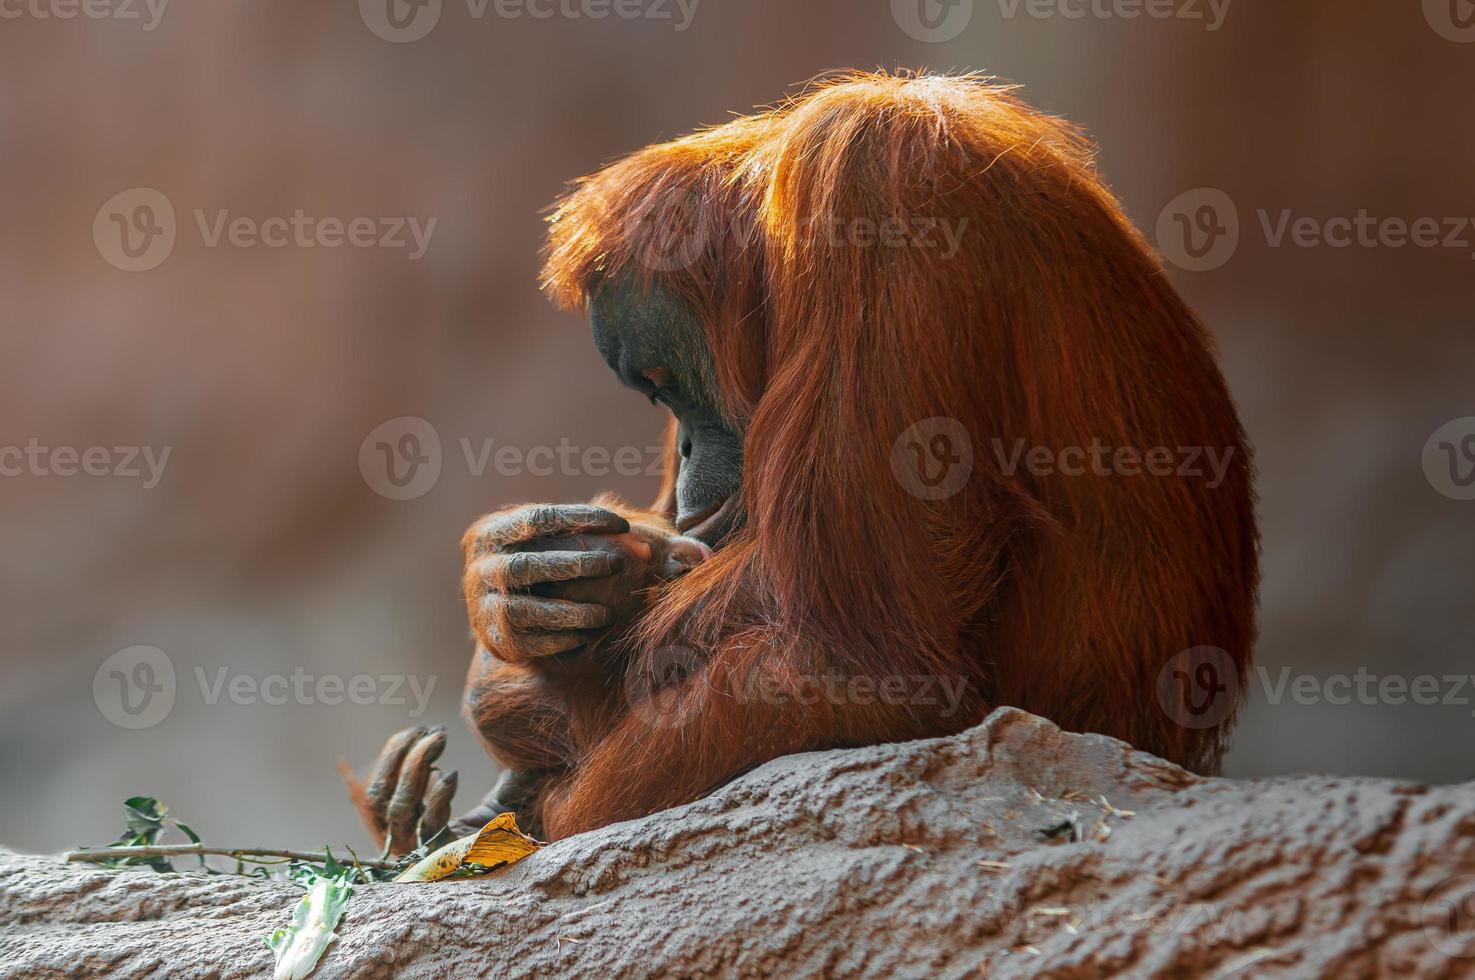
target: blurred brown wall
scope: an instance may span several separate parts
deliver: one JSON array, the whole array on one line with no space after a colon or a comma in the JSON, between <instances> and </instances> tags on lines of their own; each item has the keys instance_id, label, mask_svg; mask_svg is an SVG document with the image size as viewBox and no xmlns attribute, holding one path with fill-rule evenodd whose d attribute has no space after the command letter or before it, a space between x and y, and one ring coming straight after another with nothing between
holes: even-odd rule
<instances>
[{"instance_id":1,"label":"blurred brown wall","mask_svg":"<svg viewBox=\"0 0 1475 980\"><path fill-rule=\"evenodd\" d=\"M614 383L577 317L553 312L535 288L544 209L568 180L636 147L774 100L827 68L883 66L982 69L1025 85L1027 99L1085 125L1101 142L1100 166L1149 237L1168 202L1199 187L1221 188L1236 205L1242 232L1232 258L1211 271L1170 273L1211 325L1258 456L1265 573L1259 662L1271 672L1441 674L1475 670L1475 504L1436 493L1420 464L1426 440L1445 421L1475 414L1475 229L1461 248L1270 246L1258 215L1475 218L1475 132L1469 125L1475 46L1440 35L1438 1L1352 6L1327 0L1233 0L1217 30L1188 19L1036 16L1006 0L975 0L967 28L940 43L912 38L889 0L700 0L686 29L653 17L471 17L465 0L446 0L434 31L409 44L382 40L352 2L169 4L152 31L144 20L38 17L54 0L0 3L0 215L0 446L171 447L162 480L27 473L0 478L0 842L51 850L110 838L123 797L156 794L215 840L301 844L361 838L331 766L338 755L365 764L386 735L411 722L445 722L466 798L481 792L495 772L456 717L469 646L458 591L458 535L477 513L516 500L577 500L608 488L645 500L654 478L603 475L587 462L555 475L473 475L459 443L615 449L655 444L661 415ZM1310 769L1444 780L1471 779L1472 705L1272 703L1255 687L1228 768L1236 776ZM194 211L208 215L436 218L423 259L396 248L206 247ZM197 677L214 680L237 676L411 673L433 687L423 716L407 705L207 703ZM415 500L386 500L360 475L359 446L377 425L404 415L427 419L442 440L442 474ZM139 186L163 192L177 214L174 252L149 272L116 269L93 238L94 216L112 196ZM176 701L165 719L133 731L107 720L93 693L104 660L137 644L165 650L176 672Z\"/></svg>"}]
</instances>

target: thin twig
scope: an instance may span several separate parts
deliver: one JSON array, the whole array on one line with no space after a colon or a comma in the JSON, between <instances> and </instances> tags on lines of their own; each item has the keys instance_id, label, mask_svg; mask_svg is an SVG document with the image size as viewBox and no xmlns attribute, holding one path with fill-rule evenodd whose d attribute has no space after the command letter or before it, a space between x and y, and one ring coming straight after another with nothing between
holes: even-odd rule
<instances>
[{"instance_id":1,"label":"thin twig","mask_svg":"<svg viewBox=\"0 0 1475 980\"><path fill-rule=\"evenodd\" d=\"M117 859L142 858L162 858L184 856L211 855L239 859L272 858L320 863L326 860L324 852L318 852L263 848L222 848L193 844L108 847L68 852L65 856L67 862L93 862ZM358 860L361 866L382 870L393 870L399 862Z\"/></svg>"}]
</instances>

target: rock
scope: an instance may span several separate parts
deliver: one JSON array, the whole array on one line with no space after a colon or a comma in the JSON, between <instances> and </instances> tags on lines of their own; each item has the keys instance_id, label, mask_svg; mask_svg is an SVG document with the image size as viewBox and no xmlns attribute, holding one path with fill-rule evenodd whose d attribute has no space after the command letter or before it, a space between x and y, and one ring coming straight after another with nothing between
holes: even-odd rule
<instances>
[{"instance_id":1,"label":"rock","mask_svg":"<svg viewBox=\"0 0 1475 980\"><path fill-rule=\"evenodd\" d=\"M1307 777L1255 781L1205 780L1107 737L1069 734L1022 711L1004 709L957 737L794 756L772 762L691 805L555 843L499 876L477 881L360 887L316 976L785 975L958 976L984 969L988 976L1475 976L1475 785L1436 788L1378 780ZM268 975L272 959L262 937L285 922L300 892L290 884L235 877L104 870L0 852L0 974L33 978L95 973L252 977Z\"/></svg>"}]
</instances>

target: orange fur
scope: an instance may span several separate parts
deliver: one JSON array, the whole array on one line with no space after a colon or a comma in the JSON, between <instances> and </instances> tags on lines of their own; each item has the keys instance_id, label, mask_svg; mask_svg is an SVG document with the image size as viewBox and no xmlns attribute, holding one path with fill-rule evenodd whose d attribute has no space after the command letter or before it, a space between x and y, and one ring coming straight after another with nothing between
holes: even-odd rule
<instances>
[{"instance_id":1,"label":"orange fur","mask_svg":"<svg viewBox=\"0 0 1475 980\"><path fill-rule=\"evenodd\" d=\"M702 672L665 693L667 728L622 709L618 676L596 699L598 722L556 721L563 769L544 794L544 828L554 838L686 801L760 762L792 751L945 734L975 724L992 705L1017 705L1075 730L1107 733L1201 772L1216 768L1228 731L1181 728L1156 703L1154 682L1163 663L1188 646L1222 646L1245 672L1253 645L1257 554L1248 448L1204 329L1098 175L1082 135L979 77L853 75L825 83L774 110L639 151L580 182L553 215L544 286L564 306L578 307L603 277L632 275L682 296L703 319L727 410L744 427L746 527L710 560L664 589L624 641L633 673L673 647L692 652ZM1203 478L1009 473L996 456L992 439L1038 446L1208 446L1234 453L1223 483L1210 489ZM864 678L923 673L967 681L964 710L949 718L918 706L733 697L759 683L793 693L808 673L829 669ZM974 473L962 492L930 503L910 496L891 473L892 443L914 422L940 416L956 419L972 434ZM816 232L854 219L967 222L957 253L841 242ZM701 244L675 269L639 216L656 209Z\"/></svg>"}]
</instances>

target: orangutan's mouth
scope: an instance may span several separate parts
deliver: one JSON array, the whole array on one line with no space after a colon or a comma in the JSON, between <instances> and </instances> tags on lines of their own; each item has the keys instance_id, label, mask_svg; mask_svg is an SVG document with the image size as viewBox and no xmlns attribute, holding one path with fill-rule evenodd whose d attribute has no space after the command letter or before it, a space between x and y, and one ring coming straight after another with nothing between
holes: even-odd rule
<instances>
[{"instance_id":1,"label":"orangutan's mouth","mask_svg":"<svg viewBox=\"0 0 1475 980\"><path fill-rule=\"evenodd\" d=\"M733 494L717 504L703 511L681 520L677 524L678 530L683 534L706 541L705 535L720 528L730 516L735 506L737 495Z\"/></svg>"}]
</instances>

